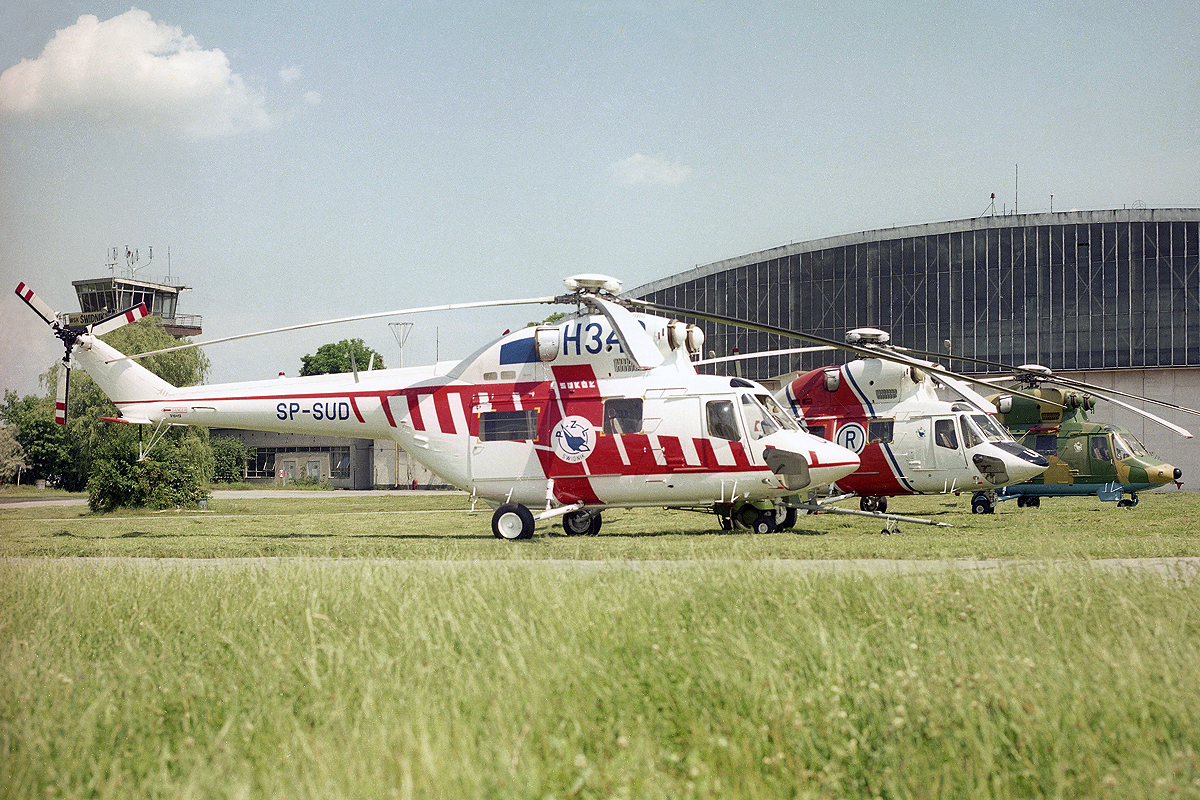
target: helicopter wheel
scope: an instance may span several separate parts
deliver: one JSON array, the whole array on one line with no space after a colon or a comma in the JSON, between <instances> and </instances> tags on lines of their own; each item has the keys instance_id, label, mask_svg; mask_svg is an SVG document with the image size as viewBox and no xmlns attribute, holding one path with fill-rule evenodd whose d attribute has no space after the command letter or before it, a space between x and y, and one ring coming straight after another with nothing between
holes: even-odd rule
<instances>
[{"instance_id":1,"label":"helicopter wheel","mask_svg":"<svg viewBox=\"0 0 1200 800\"><path fill-rule=\"evenodd\" d=\"M598 534L601 526L600 513L591 513L584 511L575 511L564 515L563 520L564 531L569 535L588 535L593 536Z\"/></svg>"},{"instance_id":2,"label":"helicopter wheel","mask_svg":"<svg viewBox=\"0 0 1200 800\"><path fill-rule=\"evenodd\" d=\"M776 531L791 529L795 524L798 514L797 509L784 506L776 506L774 521Z\"/></svg>"},{"instance_id":3,"label":"helicopter wheel","mask_svg":"<svg viewBox=\"0 0 1200 800\"><path fill-rule=\"evenodd\" d=\"M886 512L887 506L887 498L882 496L863 496L860 500L860 510L868 512L877 512L881 513Z\"/></svg>"},{"instance_id":4,"label":"helicopter wheel","mask_svg":"<svg viewBox=\"0 0 1200 800\"><path fill-rule=\"evenodd\" d=\"M972 498L972 514L989 514L994 513L994 504L986 494L982 493L977 493Z\"/></svg>"},{"instance_id":5,"label":"helicopter wheel","mask_svg":"<svg viewBox=\"0 0 1200 800\"><path fill-rule=\"evenodd\" d=\"M761 514L755 519L751 528L752 532L756 534L767 534L775 532L776 528L776 517L774 512L766 512Z\"/></svg>"},{"instance_id":6,"label":"helicopter wheel","mask_svg":"<svg viewBox=\"0 0 1200 800\"><path fill-rule=\"evenodd\" d=\"M527 539L532 537L535 525L532 513L524 506L520 504L505 504L495 510L492 520L492 527L495 537L508 540Z\"/></svg>"},{"instance_id":7,"label":"helicopter wheel","mask_svg":"<svg viewBox=\"0 0 1200 800\"><path fill-rule=\"evenodd\" d=\"M1117 507L1133 507L1137 505L1139 501L1139 499L1136 493L1131 493L1130 498L1123 498L1117 502Z\"/></svg>"},{"instance_id":8,"label":"helicopter wheel","mask_svg":"<svg viewBox=\"0 0 1200 800\"><path fill-rule=\"evenodd\" d=\"M1032 508L1040 507L1040 497L1036 496L1033 496L1026 499L1026 507L1034 507Z\"/></svg>"}]
</instances>

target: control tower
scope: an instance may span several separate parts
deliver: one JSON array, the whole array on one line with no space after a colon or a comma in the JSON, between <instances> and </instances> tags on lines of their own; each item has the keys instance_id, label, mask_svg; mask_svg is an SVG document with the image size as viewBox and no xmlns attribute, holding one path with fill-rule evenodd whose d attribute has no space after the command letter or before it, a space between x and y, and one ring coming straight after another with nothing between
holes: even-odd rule
<instances>
[{"instance_id":1,"label":"control tower","mask_svg":"<svg viewBox=\"0 0 1200 800\"><path fill-rule=\"evenodd\" d=\"M79 299L81 312L68 314L68 325L86 325L144 302L151 315L160 317L166 331L177 338L196 336L202 334L202 319L200 315L178 313L179 295L192 290L170 276L169 256L167 274L160 283L138 278L137 272L150 266L153 259L153 249L149 248L149 256L143 265L138 251L125 247L125 266L120 269L123 275L117 276L120 248L110 248L107 266L111 276L72 281Z\"/></svg>"}]
</instances>

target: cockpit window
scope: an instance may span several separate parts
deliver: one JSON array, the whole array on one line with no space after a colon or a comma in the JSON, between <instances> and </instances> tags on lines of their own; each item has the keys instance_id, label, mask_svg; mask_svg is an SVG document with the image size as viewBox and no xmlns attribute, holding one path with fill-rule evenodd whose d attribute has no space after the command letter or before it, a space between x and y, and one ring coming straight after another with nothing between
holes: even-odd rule
<instances>
[{"instance_id":1,"label":"cockpit window","mask_svg":"<svg viewBox=\"0 0 1200 800\"><path fill-rule=\"evenodd\" d=\"M1132 457L1132 454L1126 446L1122 439L1117 433L1112 433L1113 454L1115 459L1123 459Z\"/></svg>"},{"instance_id":2,"label":"cockpit window","mask_svg":"<svg viewBox=\"0 0 1200 800\"><path fill-rule=\"evenodd\" d=\"M1146 456L1151 455L1145 446L1130 431L1124 431L1119 434L1121 442L1128 451L1134 456ZM1114 433L1114 440L1118 439L1118 435Z\"/></svg>"},{"instance_id":3,"label":"cockpit window","mask_svg":"<svg viewBox=\"0 0 1200 800\"><path fill-rule=\"evenodd\" d=\"M741 441L733 402L729 400L713 400L706 403L706 417L710 435L731 441Z\"/></svg>"},{"instance_id":4,"label":"cockpit window","mask_svg":"<svg viewBox=\"0 0 1200 800\"><path fill-rule=\"evenodd\" d=\"M984 440L981 435L966 415L960 417L960 422L965 449L969 449L977 446L983 444Z\"/></svg>"},{"instance_id":5,"label":"cockpit window","mask_svg":"<svg viewBox=\"0 0 1200 800\"><path fill-rule=\"evenodd\" d=\"M934 438L935 442L938 446L950 449L958 449L957 438L953 419L940 419L934 421Z\"/></svg>"},{"instance_id":6,"label":"cockpit window","mask_svg":"<svg viewBox=\"0 0 1200 800\"><path fill-rule=\"evenodd\" d=\"M781 428L788 430L799 430L799 426L793 417L789 414L768 394L759 394L754 396L771 415L777 422Z\"/></svg>"},{"instance_id":7,"label":"cockpit window","mask_svg":"<svg viewBox=\"0 0 1200 800\"><path fill-rule=\"evenodd\" d=\"M742 410L747 428L752 438L759 439L777 432L780 428L778 424L764 407L749 394L742 394L741 399Z\"/></svg>"},{"instance_id":8,"label":"cockpit window","mask_svg":"<svg viewBox=\"0 0 1200 800\"><path fill-rule=\"evenodd\" d=\"M984 414L975 414L971 416L971 420L976 423L986 439L992 442L1010 441L1013 438L1001 428L990 415Z\"/></svg>"}]
</instances>

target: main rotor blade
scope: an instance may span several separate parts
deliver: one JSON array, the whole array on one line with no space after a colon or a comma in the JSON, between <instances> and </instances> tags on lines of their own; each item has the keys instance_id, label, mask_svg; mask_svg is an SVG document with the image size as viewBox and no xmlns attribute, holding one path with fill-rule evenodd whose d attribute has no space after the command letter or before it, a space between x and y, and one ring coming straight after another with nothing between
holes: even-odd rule
<instances>
[{"instance_id":1,"label":"main rotor blade","mask_svg":"<svg viewBox=\"0 0 1200 800\"><path fill-rule=\"evenodd\" d=\"M898 352L894 348L884 349L839 342L827 338L711 313L673 307L634 298L628 298L632 304L674 315L694 318L824 345L830 348L849 352L868 358L878 358L916 367L932 374L986 387L992 391L997 388L978 379L952 372L944 368ZM1005 389L1005 393L1012 394L1052 405L1060 405L1015 389Z\"/></svg>"},{"instance_id":2,"label":"main rotor blade","mask_svg":"<svg viewBox=\"0 0 1200 800\"><path fill-rule=\"evenodd\" d=\"M626 308L604 298L591 294L586 294L582 297L587 303L595 305L613 326L625 351L641 369L647 370L663 364L664 357L645 329Z\"/></svg>"},{"instance_id":3,"label":"main rotor blade","mask_svg":"<svg viewBox=\"0 0 1200 800\"><path fill-rule=\"evenodd\" d=\"M58 377L56 390L55 413L55 422L60 425L65 425L67 416L67 405L69 397L70 365L65 361L60 361L58 367Z\"/></svg>"},{"instance_id":4,"label":"main rotor blade","mask_svg":"<svg viewBox=\"0 0 1200 800\"><path fill-rule=\"evenodd\" d=\"M133 360L166 353L248 338L321 326L400 315L473 308L554 303L559 300L557 296L514 300L482 301L439 305L380 312L296 325L213 339L132 355L127 355L105 362L110 363L123 360Z\"/></svg>"},{"instance_id":5,"label":"main rotor blade","mask_svg":"<svg viewBox=\"0 0 1200 800\"><path fill-rule=\"evenodd\" d=\"M15 289L15 293L36 313L49 325L54 326L58 325L58 316L56 312L27 286L24 282L20 282Z\"/></svg>"},{"instance_id":6,"label":"main rotor blade","mask_svg":"<svg viewBox=\"0 0 1200 800\"><path fill-rule=\"evenodd\" d=\"M99 336L110 332L126 325L136 322L150 314L146 306L143 302L136 307L122 311L89 326L89 332L94 335Z\"/></svg>"},{"instance_id":7,"label":"main rotor blade","mask_svg":"<svg viewBox=\"0 0 1200 800\"><path fill-rule=\"evenodd\" d=\"M1132 412L1138 414L1163 426L1185 438L1191 439L1194 436L1187 430L1155 415L1149 412L1139 409L1132 405L1111 397L1104 397L1107 401L1123 407Z\"/></svg>"},{"instance_id":8,"label":"main rotor blade","mask_svg":"<svg viewBox=\"0 0 1200 800\"><path fill-rule=\"evenodd\" d=\"M793 348L770 351L764 351L698 360L692 363L696 366L759 358L816 352L831 351L837 349L830 346L814 346L810 347Z\"/></svg>"}]
</instances>

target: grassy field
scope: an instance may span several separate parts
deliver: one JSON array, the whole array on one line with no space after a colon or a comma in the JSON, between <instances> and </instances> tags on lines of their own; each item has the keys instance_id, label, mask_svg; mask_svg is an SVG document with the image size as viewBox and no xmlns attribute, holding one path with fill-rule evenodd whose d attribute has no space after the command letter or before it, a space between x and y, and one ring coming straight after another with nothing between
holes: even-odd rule
<instances>
[{"instance_id":1,"label":"grassy field","mask_svg":"<svg viewBox=\"0 0 1200 800\"><path fill-rule=\"evenodd\" d=\"M599 537L567 537L558 524L540 524L533 540L518 542L496 541L490 530L491 510L482 504L471 514L469 497L458 493L417 494L382 492L366 496L278 497L210 500L208 511L123 512L92 516L85 507L0 508L0 556L84 556L205 557L306 556L415 559L566 559L967 558L1078 558L1200 556L1200 492L1145 493L1136 509L1120 509L1092 498L1048 500L1038 509L1019 509L1014 502L1000 504L995 515L972 515L966 498L931 496L892 499L890 511L951 523L953 529L901 524L899 534L882 537L878 520L826 514L801 517L795 530L762 536L721 532L713 515L655 509L607 511Z\"/></svg>"},{"instance_id":2,"label":"grassy field","mask_svg":"<svg viewBox=\"0 0 1200 800\"><path fill-rule=\"evenodd\" d=\"M531 542L501 542L491 537L488 513L469 515L461 495L212 501L210 513L88 515L79 508L0 508L1 547L0 575L0 797L830 797L1200 797L1200 587L1193 581L1099 567L1097 557L1200 555L1195 494L1147 494L1135 510L1072 500L976 518L944 498L913 498L895 505L899 513L933 515L960 528L912 527L885 537L873 521L829 516L802 519L801 532L759 536L715 532L708 517L652 510L611 513L599 537L581 539L544 527ZM780 559L998 557L995 569L909 574L796 570ZM295 555L287 560L75 559L54 556L252 556Z\"/></svg>"}]
</instances>

